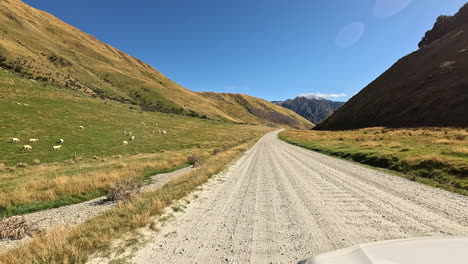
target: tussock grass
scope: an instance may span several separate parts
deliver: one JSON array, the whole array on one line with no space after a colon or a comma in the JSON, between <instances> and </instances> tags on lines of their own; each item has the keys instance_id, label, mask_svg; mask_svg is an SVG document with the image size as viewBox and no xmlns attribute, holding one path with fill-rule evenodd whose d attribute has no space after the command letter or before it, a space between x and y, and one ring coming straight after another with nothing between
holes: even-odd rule
<instances>
[{"instance_id":1,"label":"tussock grass","mask_svg":"<svg viewBox=\"0 0 468 264\"><path fill-rule=\"evenodd\" d=\"M115 208L96 217L76 228L69 230L56 230L46 235L37 236L32 242L21 248L15 249L0 255L0 263L12 264L33 263L85 263L90 255L99 251L104 251L110 248L112 240L121 238L131 231L142 227L151 225L153 216L162 214L164 209L174 202L186 196L217 173L221 172L225 167L237 158L256 142L258 137L226 150L208 158L200 167L172 181L159 190L143 194L128 202L122 203Z\"/></svg>"},{"instance_id":2,"label":"tussock grass","mask_svg":"<svg viewBox=\"0 0 468 264\"><path fill-rule=\"evenodd\" d=\"M468 195L468 150L467 129L453 128L432 128L394 129L378 127L347 131L310 131L290 130L280 133L280 138L290 143L327 154L337 156L358 162L403 173L412 179L434 186Z\"/></svg>"}]
</instances>

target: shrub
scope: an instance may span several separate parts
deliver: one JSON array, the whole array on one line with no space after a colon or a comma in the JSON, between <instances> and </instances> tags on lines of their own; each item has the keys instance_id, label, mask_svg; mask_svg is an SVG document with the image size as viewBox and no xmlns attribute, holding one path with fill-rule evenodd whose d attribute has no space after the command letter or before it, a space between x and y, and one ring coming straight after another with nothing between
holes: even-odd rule
<instances>
[{"instance_id":1,"label":"shrub","mask_svg":"<svg viewBox=\"0 0 468 264\"><path fill-rule=\"evenodd\" d=\"M187 159L190 165L191 164L194 168L199 166L202 160L201 156L197 154L193 154L191 155L187 158Z\"/></svg>"},{"instance_id":2,"label":"shrub","mask_svg":"<svg viewBox=\"0 0 468 264\"><path fill-rule=\"evenodd\" d=\"M456 140L461 140L459 141L466 140L464 139L468 136L467 135L462 133L458 133L456 134L452 137Z\"/></svg>"},{"instance_id":3,"label":"shrub","mask_svg":"<svg viewBox=\"0 0 468 264\"><path fill-rule=\"evenodd\" d=\"M25 238L27 236L32 236L39 231L36 224L29 221L23 216L18 217L13 217L0 221L0 239L5 239L16 240Z\"/></svg>"},{"instance_id":4,"label":"shrub","mask_svg":"<svg viewBox=\"0 0 468 264\"><path fill-rule=\"evenodd\" d=\"M33 165L39 165L41 163L39 159L35 159L32 161Z\"/></svg>"},{"instance_id":5,"label":"shrub","mask_svg":"<svg viewBox=\"0 0 468 264\"><path fill-rule=\"evenodd\" d=\"M142 180L133 179L128 181L118 182L115 187L112 188L108 191L107 196L107 200L116 202L117 201L127 201L129 200L140 192L143 185L143 184Z\"/></svg>"}]
</instances>

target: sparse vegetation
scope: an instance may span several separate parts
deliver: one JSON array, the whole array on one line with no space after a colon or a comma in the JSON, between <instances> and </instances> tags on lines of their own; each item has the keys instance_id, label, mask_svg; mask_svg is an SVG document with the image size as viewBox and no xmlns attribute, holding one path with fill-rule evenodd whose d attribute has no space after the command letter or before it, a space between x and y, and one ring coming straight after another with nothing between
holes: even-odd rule
<instances>
[{"instance_id":1,"label":"sparse vegetation","mask_svg":"<svg viewBox=\"0 0 468 264\"><path fill-rule=\"evenodd\" d=\"M5 239L16 240L25 238L27 236L32 236L40 231L35 224L29 221L24 217L20 216L18 217L13 217L0 221L0 239Z\"/></svg>"},{"instance_id":2,"label":"sparse vegetation","mask_svg":"<svg viewBox=\"0 0 468 264\"><path fill-rule=\"evenodd\" d=\"M468 130L457 128L436 128L393 129L387 128L371 128L348 131L307 131L291 130L280 133L280 138L290 143L327 154L340 157L373 166L392 170L399 173L410 179L463 194L468 195Z\"/></svg>"},{"instance_id":3,"label":"sparse vegetation","mask_svg":"<svg viewBox=\"0 0 468 264\"><path fill-rule=\"evenodd\" d=\"M127 201L134 197L135 195L139 194L144 183L141 179L130 179L132 180L123 181L119 181L114 187L110 188L107 194L107 199L110 201L119 202L123 201Z\"/></svg>"},{"instance_id":4,"label":"sparse vegetation","mask_svg":"<svg viewBox=\"0 0 468 264\"><path fill-rule=\"evenodd\" d=\"M202 157L200 155L196 154L191 154L187 159L189 163L190 164L195 168L199 166L200 166L200 165L202 161Z\"/></svg>"}]
</instances>

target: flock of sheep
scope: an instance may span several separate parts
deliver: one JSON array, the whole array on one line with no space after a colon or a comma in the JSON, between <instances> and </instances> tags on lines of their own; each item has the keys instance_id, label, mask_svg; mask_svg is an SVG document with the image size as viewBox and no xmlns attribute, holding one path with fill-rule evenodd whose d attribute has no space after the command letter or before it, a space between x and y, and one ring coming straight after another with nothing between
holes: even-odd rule
<instances>
[{"instance_id":1,"label":"flock of sheep","mask_svg":"<svg viewBox=\"0 0 468 264\"><path fill-rule=\"evenodd\" d=\"M51 151L57 151L61 150L62 146L63 143L65 142L64 139L60 139L56 142L61 145L52 146ZM30 145L23 145L22 151L30 151L34 148ZM22 141L18 138L15 137L11 138L11 143L19 143ZM40 140L39 139L31 138L30 140L29 138L29 143L32 144L36 143ZM80 129L84 129L84 127L82 126L77 127Z\"/></svg>"},{"instance_id":2,"label":"flock of sheep","mask_svg":"<svg viewBox=\"0 0 468 264\"><path fill-rule=\"evenodd\" d=\"M128 145L129 143L129 141L133 141L135 140L135 136L131 134L133 133L129 131L123 131L123 134L126 136L130 136L130 137L127 142L127 140L122 141L122 145ZM163 130L158 130L158 134L161 135L166 135L167 133L167 131ZM150 124L143 122L141 122L141 125L146 126L150 126ZM154 129L152 132L153 135L157 133L156 132ZM155 126L158 126L158 124L155 124ZM169 129L170 131L173 129Z\"/></svg>"},{"instance_id":3,"label":"flock of sheep","mask_svg":"<svg viewBox=\"0 0 468 264\"><path fill-rule=\"evenodd\" d=\"M135 136L129 131L123 131L124 136L129 136L131 137L127 140L122 141L122 145L128 145L130 140L130 142L135 140ZM50 150L53 151L58 151L62 149L62 144L65 142L64 139L60 139L56 142L60 145L53 146ZM166 135L168 131L164 130L160 130L154 131L153 129L152 134ZM23 145L22 151L30 151L34 148L30 145ZM14 138L11 138L11 143L19 143L22 141L18 138L16 137L12 137ZM39 139L33 138L32 138L28 140L30 144L38 143ZM149 126L149 124L142 122L140 123L145 126ZM84 126L78 126L79 129L84 130ZM155 124L156 127L159 124ZM173 129L169 129L170 132Z\"/></svg>"}]
</instances>

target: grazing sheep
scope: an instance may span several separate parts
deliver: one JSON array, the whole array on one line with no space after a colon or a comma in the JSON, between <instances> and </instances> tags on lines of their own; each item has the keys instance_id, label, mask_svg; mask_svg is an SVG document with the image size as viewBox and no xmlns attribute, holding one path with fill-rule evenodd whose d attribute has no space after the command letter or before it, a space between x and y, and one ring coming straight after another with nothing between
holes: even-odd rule
<instances>
[{"instance_id":1,"label":"grazing sheep","mask_svg":"<svg viewBox=\"0 0 468 264\"><path fill-rule=\"evenodd\" d=\"M24 103L26 104L23 105L29 107L29 104Z\"/></svg>"},{"instance_id":2,"label":"grazing sheep","mask_svg":"<svg viewBox=\"0 0 468 264\"><path fill-rule=\"evenodd\" d=\"M20 139L18 138L11 138L11 142L14 143L19 143L20 141Z\"/></svg>"},{"instance_id":3,"label":"grazing sheep","mask_svg":"<svg viewBox=\"0 0 468 264\"><path fill-rule=\"evenodd\" d=\"M21 103L17 102L15 103L18 105L23 105Z\"/></svg>"},{"instance_id":4,"label":"grazing sheep","mask_svg":"<svg viewBox=\"0 0 468 264\"><path fill-rule=\"evenodd\" d=\"M40 139L29 139L29 143L37 143L39 140Z\"/></svg>"},{"instance_id":5,"label":"grazing sheep","mask_svg":"<svg viewBox=\"0 0 468 264\"><path fill-rule=\"evenodd\" d=\"M132 132L128 132L128 135L131 136L132 134Z\"/></svg>"},{"instance_id":6,"label":"grazing sheep","mask_svg":"<svg viewBox=\"0 0 468 264\"><path fill-rule=\"evenodd\" d=\"M167 134L167 133L164 129L162 132L164 135Z\"/></svg>"},{"instance_id":7,"label":"grazing sheep","mask_svg":"<svg viewBox=\"0 0 468 264\"><path fill-rule=\"evenodd\" d=\"M135 140L135 136L133 136L128 140L133 141Z\"/></svg>"},{"instance_id":8,"label":"grazing sheep","mask_svg":"<svg viewBox=\"0 0 468 264\"><path fill-rule=\"evenodd\" d=\"M152 134L155 134L155 131L152 131Z\"/></svg>"},{"instance_id":9,"label":"grazing sheep","mask_svg":"<svg viewBox=\"0 0 468 264\"><path fill-rule=\"evenodd\" d=\"M84 130L84 127L83 126L79 126L79 130L80 129Z\"/></svg>"},{"instance_id":10,"label":"grazing sheep","mask_svg":"<svg viewBox=\"0 0 468 264\"><path fill-rule=\"evenodd\" d=\"M32 150L32 146L28 145L24 145L23 147L23 151L28 151Z\"/></svg>"},{"instance_id":11,"label":"grazing sheep","mask_svg":"<svg viewBox=\"0 0 468 264\"><path fill-rule=\"evenodd\" d=\"M127 131L123 131L123 134L126 135L127 135Z\"/></svg>"},{"instance_id":12,"label":"grazing sheep","mask_svg":"<svg viewBox=\"0 0 468 264\"><path fill-rule=\"evenodd\" d=\"M64 139L60 139L56 142L62 144L64 143Z\"/></svg>"},{"instance_id":13,"label":"grazing sheep","mask_svg":"<svg viewBox=\"0 0 468 264\"><path fill-rule=\"evenodd\" d=\"M57 145L59 146L54 146L52 147L52 151L57 151L61 150L62 146L63 145Z\"/></svg>"},{"instance_id":14,"label":"grazing sheep","mask_svg":"<svg viewBox=\"0 0 468 264\"><path fill-rule=\"evenodd\" d=\"M122 145L128 145L129 144L128 141L122 141Z\"/></svg>"}]
</instances>

